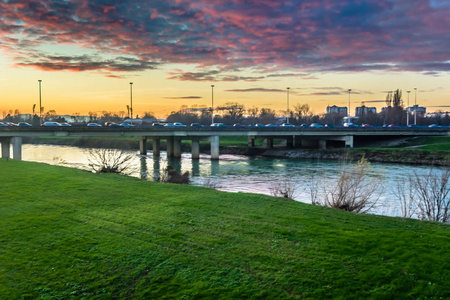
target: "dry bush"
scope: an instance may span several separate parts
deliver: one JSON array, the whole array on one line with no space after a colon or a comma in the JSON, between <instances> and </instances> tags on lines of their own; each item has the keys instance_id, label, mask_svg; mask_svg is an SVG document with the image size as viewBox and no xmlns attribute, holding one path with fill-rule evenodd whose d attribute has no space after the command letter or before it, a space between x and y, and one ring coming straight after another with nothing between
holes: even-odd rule
<instances>
[{"instance_id":1,"label":"dry bush","mask_svg":"<svg viewBox=\"0 0 450 300\"><path fill-rule=\"evenodd\" d=\"M134 155L126 152L125 150L113 149L89 149L87 158L89 162L89 166L97 173L110 173L123 174L127 175L131 173L131 165Z\"/></svg>"},{"instance_id":2,"label":"dry bush","mask_svg":"<svg viewBox=\"0 0 450 300\"><path fill-rule=\"evenodd\" d=\"M350 166L346 165L342 171L340 177L335 185L325 189L324 198L320 203L322 205L337 208L342 210L360 213L364 213L373 208L379 198L379 196L375 199L372 197L378 189L381 184L381 179L376 177L370 177L368 174L370 170L370 164L364 157L354 166Z\"/></svg>"},{"instance_id":3,"label":"dry bush","mask_svg":"<svg viewBox=\"0 0 450 300\"><path fill-rule=\"evenodd\" d=\"M217 189L221 188L220 182L211 178L207 178L203 180L202 185L204 187L213 189L217 190Z\"/></svg>"},{"instance_id":4,"label":"dry bush","mask_svg":"<svg viewBox=\"0 0 450 300\"><path fill-rule=\"evenodd\" d=\"M286 177L281 180L271 182L270 186L270 190L272 195L278 197L282 197L290 199L294 199L297 193L297 184L291 179Z\"/></svg>"},{"instance_id":5,"label":"dry bush","mask_svg":"<svg viewBox=\"0 0 450 300\"><path fill-rule=\"evenodd\" d=\"M160 181L163 182L167 183L184 184L189 184L190 179L189 178L189 172L187 171L183 174L181 174L175 170L170 165L165 168L164 175L160 177Z\"/></svg>"},{"instance_id":6,"label":"dry bush","mask_svg":"<svg viewBox=\"0 0 450 300\"><path fill-rule=\"evenodd\" d=\"M416 214L418 206L416 200L414 196L414 190L411 184L411 180L405 180L397 182L396 191L396 195L398 200L400 204L401 212L402 217L406 218L410 218Z\"/></svg>"}]
</instances>

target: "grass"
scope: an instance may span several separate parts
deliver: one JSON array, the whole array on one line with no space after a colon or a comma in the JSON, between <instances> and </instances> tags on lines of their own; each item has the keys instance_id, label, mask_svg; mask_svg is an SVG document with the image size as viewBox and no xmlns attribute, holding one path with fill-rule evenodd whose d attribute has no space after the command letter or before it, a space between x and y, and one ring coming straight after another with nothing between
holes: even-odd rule
<instances>
[{"instance_id":1,"label":"grass","mask_svg":"<svg viewBox=\"0 0 450 300\"><path fill-rule=\"evenodd\" d=\"M442 299L450 297L450 227L445 224L369 215L358 215L262 195L226 193L199 187L162 184L109 174L93 174L85 171L34 163L1 159L0 166L0 293L2 299L200 299L295 299L320 299L324 298L351 299Z\"/></svg>"}]
</instances>

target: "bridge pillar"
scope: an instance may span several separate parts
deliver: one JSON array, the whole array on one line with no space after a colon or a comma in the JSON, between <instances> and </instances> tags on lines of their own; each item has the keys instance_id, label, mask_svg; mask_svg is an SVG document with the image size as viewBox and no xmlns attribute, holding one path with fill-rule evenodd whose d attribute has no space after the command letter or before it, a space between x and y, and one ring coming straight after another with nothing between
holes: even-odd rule
<instances>
[{"instance_id":1,"label":"bridge pillar","mask_svg":"<svg viewBox=\"0 0 450 300\"><path fill-rule=\"evenodd\" d=\"M211 145L211 159L214 160L219 159L219 136L212 136L210 137Z\"/></svg>"},{"instance_id":2,"label":"bridge pillar","mask_svg":"<svg viewBox=\"0 0 450 300\"><path fill-rule=\"evenodd\" d=\"M346 149L347 147L349 148L353 148L354 144L354 137L352 136L346 136L345 139L345 145Z\"/></svg>"},{"instance_id":3,"label":"bridge pillar","mask_svg":"<svg viewBox=\"0 0 450 300\"><path fill-rule=\"evenodd\" d=\"M324 139L320 139L319 142L319 149L326 149L326 140Z\"/></svg>"},{"instance_id":4,"label":"bridge pillar","mask_svg":"<svg viewBox=\"0 0 450 300\"><path fill-rule=\"evenodd\" d=\"M1 141L1 157L4 158L10 158L10 146L11 138L2 138Z\"/></svg>"},{"instance_id":5,"label":"bridge pillar","mask_svg":"<svg viewBox=\"0 0 450 300\"><path fill-rule=\"evenodd\" d=\"M294 137L292 136L288 136L286 139L286 147L289 148L293 148L294 144Z\"/></svg>"},{"instance_id":6,"label":"bridge pillar","mask_svg":"<svg viewBox=\"0 0 450 300\"><path fill-rule=\"evenodd\" d=\"M159 157L160 155L160 139L155 137L152 139L153 145L152 143L153 147L153 156L155 157Z\"/></svg>"},{"instance_id":7,"label":"bridge pillar","mask_svg":"<svg viewBox=\"0 0 450 300\"><path fill-rule=\"evenodd\" d=\"M20 160L22 160L22 137L14 137L12 138L13 152L13 159Z\"/></svg>"},{"instance_id":8,"label":"bridge pillar","mask_svg":"<svg viewBox=\"0 0 450 300\"><path fill-rule=\"evenodd\" d=\"M172 139L174 143L173 146L174 150L173 155L174 157L179 158L181 157L181 138L176 137Z\"/></svg>"},{"instance_id":9,"label":"bridge pillar","mask_svg":"<svg viewBox=\"0 0 450 300\"><path fill-rule=\"evenodd\" d=\"M193 139L191 145L192 159L199 159L200 151L200 144L198 139Z\"/></svg>"},{"instance_id":10,"label":"bridge pillar","mask_svg":"<svg viewBox=\"0 0 450 300\"><path fill-rule=\"evenodd\" d=\"M273 140L275 140L271 137L267 137L266 140L266 147L270 149L271 148L273 148Z\"/></svg>"},{"instance_id":11,"label":"bridge pillar","mask_svg":"<svg viewBox=\"0 0 450 300\"><path fill-rule=\"evenodd\" d=\"M141 136L140 141L140 154L143 155L147 155L147 137L143 136Z\"/></svg>"},{"instance_id":12,"label":"bridge pillar","mask_svg":"<svg viewBox=\"0 0 450 300\"><path fill-rule=\"evenodd\" d=\"M294 148L301 148L302 142L302 140L300 136L295 136L294 139Z\"/></svg>"},{"instance_id":13,"label":"bridge pillar","mask_svg":"<svg viewBox=\"0 0 450 300\"><path fill-rule=\"evenodd\" d=\"M248 147L254 147L255 145L255 137L253 136L248 136Z\"/></svg>"},{"instance_id":14,"label":"bridge pillar","mask_svg":"<svg viewBox=\"0 0 450 300\"><path fill-rule=\"evenodd\" d=\"M174 138L172 137L168 137L166 141L167 149L167 157L173 157L174 155Z\"/></svg>"}]
</instances>

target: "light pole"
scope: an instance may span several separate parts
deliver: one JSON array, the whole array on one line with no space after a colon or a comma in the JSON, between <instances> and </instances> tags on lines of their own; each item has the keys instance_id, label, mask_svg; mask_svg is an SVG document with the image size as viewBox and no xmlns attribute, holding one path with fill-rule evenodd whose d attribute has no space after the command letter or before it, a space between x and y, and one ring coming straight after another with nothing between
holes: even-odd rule
<instances>
[{"instance_id":1,"label":"light pole","mask_svg":"<svg viewBox=\"0 0 450 300\"><path fill-rule=\"evenodd\" d=\"M212 117L211 115L212 119L211 124L214 124L214 92L213 94L214 89L214 85L211 85L212 91L212 102L211 111Z\"/></svg>"},{"instance_id":2,"label":"light pole","mask_svg":"<svg viewBox=\"0 0 450 300\"><path fill-rule=\"evenodd\" d=\"M411 91L407 91L408 96L407 105L407 110L406 108L407 116L407 126L409 126L409 112L410 114L409 107L409 95Z\"/></svg>"},{"instance_id":3,"label":"light pole","mask_svg":"<svg viewBox=\"0 0 450 300\"><path fill-rule=\"evenodd\" d=\"M133 82L130 82L130 107L131 121L132 123L133 115L133 110L132 95L132 88Z\"/></svg>"},{"instance_id":4,"label":"light pole","mask_svg":"<svg viewBox=\"0 0 450 300\"><path fill-rule=\"evenodd\" d=\"M39 116L39 125L42 125L42 121L41 116L42 112L41 97L41 84L42 80L38 80L39 84L39 109L40 107Z\"/></svg>"},{"instance_id":5,"label":"light pole","mask_svg":"<svg viewBox=\"0 0 450 300\"><path fill-rule=\"evenodd\" d=\"M349 99L349 103L348 107L349 107L348 113L348 117L352 116L351 115L350 103L350 99L351 89L348 89ZM350 123L350 120L349 121Z\"/></svg>"},{"instance_id":6,"label":"light pole","mask_svg":"<svg viewBox=\"0 0 450 300\"><path fill-rule=\"evenodd\" d=\"M287 89L287 119L286 123L289 124L289 93L290 87L285 88Z\"/></svg>"},{"instance_id":7,"label":"light pole","mask_svg":"<svg viewBox=\"0 0 450 300\"><path fill-rule=\"evenodd\" d=\"M417 88L414 88L415 92L415 98L414 113L414 125L417 125Z\"/></svg>"}]
</instances>

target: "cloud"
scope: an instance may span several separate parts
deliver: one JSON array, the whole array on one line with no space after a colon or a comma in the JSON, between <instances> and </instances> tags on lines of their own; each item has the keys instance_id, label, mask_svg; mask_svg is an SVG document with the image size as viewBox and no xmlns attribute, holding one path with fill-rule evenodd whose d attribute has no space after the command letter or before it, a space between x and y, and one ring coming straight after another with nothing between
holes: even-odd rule
<instances>
[{"instance_id":1,"label":"cloud","mask_svg":"<svg viewBox=\"0 0 450 300\"><path fill-rule=\"evenodd\" d=\"M175 100L182 99L201 99L204 97L196 96L182 96L180 97L164 97L164 99L171 99Z\"/></svg>"},{"instance_id":2,"label":"cloud","mask_svg":"<svg viewBox=\"0 0 450 300\"><path fill-rule=\"evenodd\" d=\"M228 92L268 92L272 93L273 92L277 92L275 93L281 92L285 93L287 91L283 89L275 89L257 88L250 88L248 89L237 89L225 90Z\"/></svg>"},{"instance_id":3,"label":"cloud","mask_svg":"<svg viewBox=\"0 0 450 300\"><path fill-rule=\"evenodd\" d=\"M163 1L125 0L114 3L102 0L40 0L18 0L12 1L0 0L0 49L17 65L45 70L63 70L77 72L104 72L108 77L121 76L127 72L139 72L153 69L165 64L194 65L207 72L172 74L170 78L176 80L211 81L257 81L265 78L296 77L313 80L315 72L364 72L368 71L415 72L431 76L438 76L450 72L450 59L448 31L450 27L450 5L445 0L412 0L408 1L388 0L293 0L235 1L173 0ZM248 74L258 69L272 69L272 74L251 76L229 73L235 69ZM61 44L70 49L60 54L57 49ZM211 69L220 70L220 74L207 74ZM90 53L86 59L80 53Z\"/></svg>"}]
</instances>

